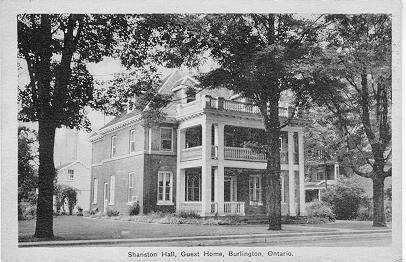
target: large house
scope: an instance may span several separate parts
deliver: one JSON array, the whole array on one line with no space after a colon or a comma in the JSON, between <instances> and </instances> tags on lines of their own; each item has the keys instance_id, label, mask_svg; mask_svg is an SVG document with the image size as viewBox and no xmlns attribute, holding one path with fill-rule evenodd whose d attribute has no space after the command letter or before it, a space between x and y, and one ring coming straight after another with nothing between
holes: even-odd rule
<instances>
[{"instance_id":1,"label":"large house","mask_svg":"<svg viewBox=\"0 0 406 262\"><path fill-rule=\"evenodd\" d=\"M336 184L337 180L340 175L340 170L338 162L329 160L330 161L323 161L306 161L305 178L305 202L310 202L314 200L321 200L321 195L322 191L328 187Z\"/></svg>"},{"instance_id":2,"label":"large house","mask_svg":"<svg viewBox=\"0 0 406 262\"><path fill-rule=\"evenodd\" d=\"M129 108L99 130L90 137L92 144L91 187L90 206L104 212L111 208L126 214L129 205L136 201L140 204L142 214L153 211L176 212L193 212L202 216L225 215L257 216L266 214L265 205L265 190L263 176L266 165L265 155L254 151L244 143L252 136L259 135L264 131L263 121L258 108L227 89L205 90L196 89L194 96L189 90L195 88L197 80L176 70L164 79L158 91L165 94L173 94L175 99L170 105L165 108L166 118L159 126L150 128L144 127L140 111ZM284 128L280 139L281 159L281 183L282 215L305 215L303 134L302 121L296 117ZM286 120L290 109L280 107L279 112L281 121Z\"/></svg>"}]
</instances>

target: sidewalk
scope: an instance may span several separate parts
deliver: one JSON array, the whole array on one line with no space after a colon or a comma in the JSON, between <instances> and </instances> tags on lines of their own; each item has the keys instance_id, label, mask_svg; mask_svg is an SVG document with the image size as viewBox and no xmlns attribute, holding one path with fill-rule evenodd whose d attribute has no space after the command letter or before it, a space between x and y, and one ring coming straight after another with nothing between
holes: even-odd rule
<instances>
[{"instance_id":1,"label":"sidewalk","mask_svg":"<svg viewBox=\"0 0 406 262\"><path fill-rule=\"evenodd\" d=\"M349 234L357 234L386 233L391 232L391 228L373 228L367 224L372 222L362 222L359 231L352 223L338 222L334 228L334 224L312 225L283 225L282 231L268 231L266 225L250 225L224 226L194 225L184 224L180 225L174 224L161 224L139 223L124 221L105 219L98 219L70 216L63 216L54 218L54 233L57 240L49 241L40 241L32 238L35 228L35 221L19 221L19 238L21 247L46 246L102 245L121 243L144 243L171 242L209 241L218 240L231 240L235 241L249 239L253 241L260 239L266 241L267 238L280 238L300 236L329 236Z\"/></svg>"}]
</instances>

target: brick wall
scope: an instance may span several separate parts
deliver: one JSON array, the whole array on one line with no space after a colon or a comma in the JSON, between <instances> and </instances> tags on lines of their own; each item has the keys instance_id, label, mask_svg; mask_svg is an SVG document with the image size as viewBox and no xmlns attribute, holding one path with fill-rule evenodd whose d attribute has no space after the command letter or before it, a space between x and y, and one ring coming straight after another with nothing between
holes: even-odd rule
<instances>
[{"instance_id":1,"label":"brick wall","mask_svg":"<svg viewBox=\"0 0 406 262\"><path fill-rule=\"evenodd\" d=\"M108 183L110 186L110 176L115 175L115 199L113 205L108 205L108 207L117 210L122 214L127 214L128 210L128 175L129 173L134 172L135 174L134 178L135 194L139 200L142 208L143 190L144 155L142 154L137 156L133 156L121 159L106 162L101 166L92 166L91 193L91 208L97 207L99 211L103 211L103 189L104 183ZM93 204L93 188L94 178L98 178L98 183L97 204Z\"/></svg>"},{"instance_id":2,"label":"brick wall","mask_svg":"<svg viewBox=\"0 0 406 262\"><path fill-rule=\"evenodd\" d=\"M143 198L144 212L147 213L153 211L171 212L175 212L176 206L176 156L160 155L154 154L156 155L145 155L145 174L143 183L144 189L144 200ZM158 186L158 171L168 171L172 172L173 181L172 182L172 195L173 205L157 205L158 196L157 192Z\"/></svg>"}]
</instances>

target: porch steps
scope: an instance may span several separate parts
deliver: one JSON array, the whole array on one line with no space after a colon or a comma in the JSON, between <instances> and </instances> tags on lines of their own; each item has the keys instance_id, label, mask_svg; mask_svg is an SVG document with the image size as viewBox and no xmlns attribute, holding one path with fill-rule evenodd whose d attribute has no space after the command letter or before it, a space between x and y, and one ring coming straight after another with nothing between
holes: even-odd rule
<instances>
[{"instance_id":1,"label":"porch steps","mask_svg":"<svg viewBox=\"0 0 406 262\"><path fill-rule=\"evenodd\" d=\"M249 224L264 224L268 223L268 217L265 215L246 215L248 216L241 217L241 221L246 223ZM282 216L282 224L306 224L307 218L308 217L302 216Z\"/></svg>"}]
</instances>

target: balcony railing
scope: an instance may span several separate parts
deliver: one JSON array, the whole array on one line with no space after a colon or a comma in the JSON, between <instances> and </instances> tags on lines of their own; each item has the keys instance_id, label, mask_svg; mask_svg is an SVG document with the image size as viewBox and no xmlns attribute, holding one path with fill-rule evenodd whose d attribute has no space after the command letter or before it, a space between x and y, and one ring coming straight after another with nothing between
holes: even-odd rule
<instances>
[{"instance_id":1,"label":"balcony railing","mask_svg":"<svg viewBox=\"0 0 406 262\"><path fill-rule=\"evenodd\" d=\"M231 147L224 147L224 158L230 160L236 160L257 161L266 161L266 155L263 153L256 152L252 149L251 148ZM287 164L288 162L288 152L283 151L281 152L280 153L280 163L283 164Z\"/></svg>"},{"instance_id":2,"label":"balcony railing","mask_svg":"<svg viewBox=\"0 0 406 262\"><path fill-rule=\"evenodd\" d=\"M198 147L194 147L183 149L181 151L181 161L186 161L200 159L202 158L202 146L196 146Z\"/></svg>"},{"instance_id":3,"label":"balcony railing","mask_svg":"<svg viewBox=\"0 0 406 262\"><path fill-rule=\"evenodd\" d=\"M208 96L206 96L206 107L209 108L228 111L243 112L245 113L260 114L260 110L258 106L254 105L255 104L241 102L230 100L226 100L222 98L215 98ZM287 118L290 117L292 108L279 107L279 116ZM295 114L295 119L297 116L297 114Z\"/></svg>"},{"instance_id":4,"label":"balcony railing","mask_svg":"<svg viewBox=\"0 0 406 262\"><path fill-rule=\"evenodd\" d=\"M224 202L224 213L227 215L245 215L245 202Z\"/></svg>"},{"instance_id":5,"label":"balcony railing","mask_svg":"<svg viewBox=\"0 0 406 262\"><path fill-rule=\"evenodd\" d=\"M225 147L224 150L224 159L240 160L261 161L265 161L266 157L264 153L261 153L255 152L250 148L230 147Z\"/></svg>"}]
</instances>

